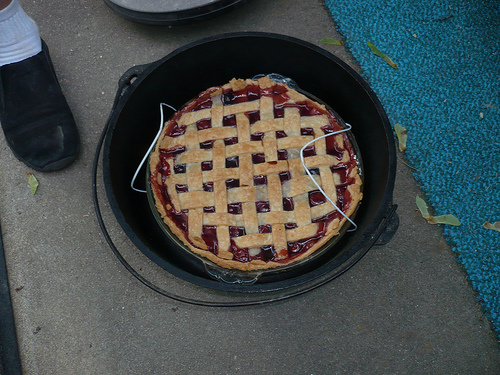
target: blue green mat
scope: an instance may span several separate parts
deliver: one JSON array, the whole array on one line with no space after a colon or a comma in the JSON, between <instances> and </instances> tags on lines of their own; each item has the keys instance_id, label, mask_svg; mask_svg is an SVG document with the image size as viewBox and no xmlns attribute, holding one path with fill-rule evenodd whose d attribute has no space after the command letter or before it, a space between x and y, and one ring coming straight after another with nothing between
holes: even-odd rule
<instances>
[{"instance_id":1,"label":"blue green mat","mask_svg":"<svg viewBox=\"0 0 500 375\"><path fill-rule=\"evenodd\" d=\"M344 39L345 44L361 67L365 77L381 101L393 125L398 124L407 129L408 137L406 155L409 164L413 167L414 175L425 194L425 199L436 215L453 214L462 222L460 226L444 226L444 234L464 269L496 333L500 336L500 233L483 227L484 222L500 222L500 1L494 0L445 0L325 0L325 4ZM366 42L371 42L376 48L390 57L397 65L396 70L369 49Z\"/></svg>"}]
</instances>

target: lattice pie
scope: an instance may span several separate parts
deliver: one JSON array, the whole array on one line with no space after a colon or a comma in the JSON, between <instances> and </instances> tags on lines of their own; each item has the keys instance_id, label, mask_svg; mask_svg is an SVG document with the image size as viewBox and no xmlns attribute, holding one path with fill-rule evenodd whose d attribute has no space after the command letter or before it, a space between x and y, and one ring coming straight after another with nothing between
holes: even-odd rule
<instances>
[{"instance_id":1,"label":"lattice pie","mask_svg":"<svg viewBox=\"0 0 500 375\"><path fill-rule=\"evenodd\" d=\"M347 219L332 206L306 173L299 154L301 148L313 139L342 129L340 121L324 107L285 85L265 77L256 81L236 79L221 87L209 88L176 112L166 125L150 158L150 181L156 207L170 231L182 241L189 250L223 267L246 271L272 268L286 265L309 256L338 234ZM303 150L304 160L313 177L336 205L348 216L352 215L362 197L358 158L346 132L318 140Z\"/></svg>"}]
</instances>

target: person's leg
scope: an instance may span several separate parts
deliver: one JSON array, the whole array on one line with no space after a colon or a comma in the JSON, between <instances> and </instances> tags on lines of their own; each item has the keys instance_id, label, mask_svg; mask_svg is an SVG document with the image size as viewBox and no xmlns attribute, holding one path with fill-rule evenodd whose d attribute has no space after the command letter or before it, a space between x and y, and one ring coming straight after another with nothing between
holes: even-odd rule
<instances>
[{"instance_id":1,"label":"person's leg","mask_svg":"<svg viewBox=\"0 0 500 375\"><path fill-rule=\"evenodd\" d=\"M7 143L17 158L33 169L43 171L51 171L63 168L76 159L79 148L79 136L71 111L61 90L50 58L47 46L42 42L36 23L25 14L18 0L0 0L0 121Z\"/></svg>"},{"instance_id":2,"label":"person's leg","mask_svg":"<svg viewBox=\"0 0 500 375\"><path fill-rule=\"evenodd\" d=\"M41 41L37 25L32 19L28 17L19 4L18 0L0 0L0 66L20 61L35 55L41 51Z\"/></svg>"}]
</instances>

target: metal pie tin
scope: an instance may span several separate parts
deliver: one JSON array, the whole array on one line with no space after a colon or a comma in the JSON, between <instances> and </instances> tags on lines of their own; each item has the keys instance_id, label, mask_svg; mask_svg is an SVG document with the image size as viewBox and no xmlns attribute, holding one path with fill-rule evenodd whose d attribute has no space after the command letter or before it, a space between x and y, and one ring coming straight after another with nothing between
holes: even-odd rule
<instances>
[{"instance_id":1,"label":"metal pie tin","mask_svg":"<svg viewBox=\"0 0 500 375\"><path fill-rule=\"evenodd\" d=\"M340 229L339 234L334 236L325 244L305 258L293 262L276 268L251 271L245 271L234 269L228 269L218 265L210 260L193 252L174 234L163 220L156 207L156 203L150 181L149 157L145 173L148 202L152 212L158 224L165 234L174 243L202 263L208 275L216 280L226 283L233 284L251 285L255 283L264 275L271 275L292 270L298 268L322 255L325 251L331 251L348 229L350 225L347 221ZM267 75L274 81L286 84L290 87L304 95L309 99L325 106L326 110L330 112L343 129L347 129L347 125L340 116L325 103L300 89L294 81L290 78L277 73L261 74L251 78L254 80L260 77ZM354 136L351 131L346 131L345 134L352 146L358 167L359 174L362 180L363 178L362 158ZM351 220L355 218L357 207L350 217Z\"/></svg>"}]
</instances>

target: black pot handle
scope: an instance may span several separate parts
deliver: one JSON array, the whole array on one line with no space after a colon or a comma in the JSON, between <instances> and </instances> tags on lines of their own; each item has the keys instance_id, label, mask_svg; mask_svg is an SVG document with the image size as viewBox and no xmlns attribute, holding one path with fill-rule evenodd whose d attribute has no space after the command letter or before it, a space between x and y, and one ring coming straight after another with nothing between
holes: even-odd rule
<instances>
[{"instance_id":1,"label":"black pot handle","mask_svg":"<svg viewBox=\"0 0 500 375\"><path fill-rule=\"evenodd\" d=\"M142 65L134 66L128 69L121 77L119 81L119 87L118 92L122 95L127 88L132 84L134 80L143 74L145 70L149 67L149 64L146 64Z\"/></svg>"},{"instance_id":2,"label":"black pot handle","mask_svg":"<svg viewBox=\"0 0 500 375\"><path fill-rule=\"evenodd\" d=\"M149 64L134 66L130 68L123 74L119 80L117 93L115 97L114 103L112 108L112 112L114 111L118 103L122 96L126 93L129 88L137 78L144 74L144 71L151 65Z\"/></svg>"},{"instance_id":3,"label":"black pot handle","mask_svg":"<svg viewBox=\"0 0 500 375\"><path fill-rule=\"evenodd\" d=\"M384 245L391 241L391 240L397 231L399 226L399 218L396 211L398 206L395 204L391 204L387 211L386 215L380 225L376 235L375 245Z\"/></svg>"}]
</instances>

